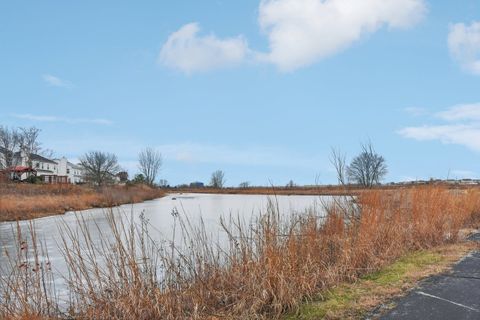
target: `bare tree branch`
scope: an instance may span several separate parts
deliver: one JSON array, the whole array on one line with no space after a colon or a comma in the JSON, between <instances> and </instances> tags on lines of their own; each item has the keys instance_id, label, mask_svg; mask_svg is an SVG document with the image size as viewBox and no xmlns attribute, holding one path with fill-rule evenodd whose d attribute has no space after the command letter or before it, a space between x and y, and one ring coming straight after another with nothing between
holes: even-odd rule
<instances>
[{"instance_id":1,"label":"bare tree branch","mask_svg":"<svg viewBox=\"0 0 480 320\"><path fill-rule=\"evenodd\" d=\"M18 152L20 151L21 139L21 132L17 129L11 129L7 127L0 126L0 169L9 168L17 165L20 158Z\"/></svg>"},{"instance_id":2,"label":"bare tree branch","mask_svg":"<svg viewBox=\"0 0 480 320\"><path fill-rule=\"evenodd\" d=\"M214 172L213 172L211 177L210 186L214 188L223 188L223 187L225 183L224 173L222 170L218 170Z\"/></svg>"},{"instance_id":3,"label":"bare tree branch","mask_svg":"<svg viewBox=\"0 0 480 320\"><path fill-rule=\"evenodd\" d=\"M87 153L80 158L80 165L84 168L85 172L85 179L99 186L113 182L116 174L120 171L116 155L99 151L93 151Z\"/></svg>"},{"instance_id":4,"label":"bare tree branch","mask_svg":"<svg viewBox=\"0 0 480 320\"><path fill-rule=\"evenodd\" d=\"M140 172L144 175L146 181L149 185L153 185L161 169L163 162L163 158L161 153L151 148L146 148L140 152L138 157L139 159L139 168Z\"/></svg>"},{"instance_id":5,"label":"bare tree branch","mask_svg":"<svg viewBox=\"0 0 480 320\"><path fill-rule=\"evenodd\" d=\"M331 163L334 167L336 171L338 183L341 185L346 185L347 166L346 163L346 154L341 152L339 149L336 149L332 147L331 150L330 161Z\"/></svg>"},{"instance_id":6,"label":"bare tree branch","mask_svg":"<svg viewBox=\"0 0 480 320\"><path fill-rule=\"evenodd\" d=\"M20 133L21 131L20 138L20 148L26 158L26 162L28 166L32 167L32 154L38 154L41 149L39 141L38 143L38 138L41 130L35 127L28 128L20 128Z\"/></svg>"},{"instance_id":7,"label":"bare tree branch","mask_svg":"<svg viewBox=\"0 0 480 320\"><path fill-rule=\"evenodd\" d=\"M375 151L371 142L362 145L362 150L360 154L353 159L350 165L347 169L347 173L349 181L366 187L371 187L381 182L388 172L388 171L385 159Z\"/></svg>"}]
</instances>

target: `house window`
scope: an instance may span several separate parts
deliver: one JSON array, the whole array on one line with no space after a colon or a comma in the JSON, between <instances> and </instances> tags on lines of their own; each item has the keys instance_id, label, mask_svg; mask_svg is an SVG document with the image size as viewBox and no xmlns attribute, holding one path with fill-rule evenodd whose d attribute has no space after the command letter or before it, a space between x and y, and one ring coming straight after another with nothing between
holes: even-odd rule
<instances>
[{"instance_id":1,"label":"house window","mask_svg":"<svg viewBox=\"0 0 480 320\"><path fill-rule=\"evenodd\" d=\"M36 168L40 168L40 163L36 162L38 163L35 164Z\"/></svg>"},{"instance_id":2,"label":"house window","mask_svg":"<svg viewBox=\"0 0 480 320\"><path fill-rule=\"evenodd\" d=\"M70 169L67 169L67 174L70 174Z\"/></svg>"}]
</instances>

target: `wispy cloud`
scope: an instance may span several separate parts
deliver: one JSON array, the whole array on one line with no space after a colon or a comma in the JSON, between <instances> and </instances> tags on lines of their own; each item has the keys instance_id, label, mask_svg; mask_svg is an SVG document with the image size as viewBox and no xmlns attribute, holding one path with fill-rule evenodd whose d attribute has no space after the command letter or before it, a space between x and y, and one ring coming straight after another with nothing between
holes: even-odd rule
<instances>
[{"instance_id":1,"label":"wispy cloud","mask_svg":"<svg viewBox=\"0 0 480 320\"><path fill-rule=\"evenodd\" d=\"M259 167L291 169L306 169L315 172L321 168L326 171L330 169L329 165L325 163L324 155L298 152L291 149L268 146L241 146L218 144L183 142L176 143L165 143L152 146L164 156L165 162L181 165L197 167L202 165L229 166ZM73 145L71 139L57 138L49 143L61 154L69 154L78 155L90 150L102 149L117 154L122 161L122 165L134 171L137 167L138 163L136 156L144 146L144 142L129 138L89 136L84 136Z\"/></svg>"},{"instance_id":2,"label":"wispy cloud","mask_svg":"<svg viewBox=\"0 0 480 320\"><path fill-rule=\"evenodd\" d=\"M476 103L474 104L466 104L454 106L444 111L437 113L436 116L444 120L449 121L475 121L480 120L480 103Z\"/></svg>"},{"instance_id":3,"label":"wispy cloud","mask_svg":"<svg viewBox=\"0 0 480 320\"><path fill-rule=\"evenodd\" d=\"M427 115L428 113L427 109L419 107L407 107L409 108L405 108L404 111L413 116L417 117Z\"/></svg>"},{"instance_id":4,"label":"wispy cloud","mask_svg":"<svg viewBox=\"0 0 480 320\"><path fill-rule=\"evenodd\" d=\"M204 163L221 164L255 166L269 166L292 167L317 168L322 159L308 155L296 154L290 150L272 147L236 147L224 145L218 145L191 143L182 143L178 144L166 144L157 146L157 149L161 151L167 159L188 163Z\"/></svg>"},{"instance_id":5,"label":"wispy cloud","mask_svg":"<svg viewBox=\"0 0 480 320\"><path fill-rule=\"evenodd\" d=\"M71 88L73 87L73 84L69 81L65 80L50 74L43 74L42 77L43 80L50 86L58 87Z\"/></svg>"},{"instance_id":6,"label":"wispy cloud","mask_svg":"<svg viewBox=\"0 0 480 320\"><path fill-rule=\"evenodd\" d=\"M110 120L98 118L75 118L63 117L47 115L35 115L26 113L28 114L10 114L15 118L28 120L32 121L43 122L59 122L71 124L85 124L106 125L111 125L114 123Z\"/></svg>"},{"instance_id":7,"label":"wispy cloud","mask_svg":"<svg viewBox=\"0 0 480 320\"><path fill-rule=\"evenodd\" d=\"M467 104L454 106L440 112L434 114L434 117L429 121L434 121L440 119L444 123L409 127L403 128L397 132L404 137L421 141L428 141L437 140L445 144L455 144L462 145L472 150L480 152L480 103L476 104Z\"/></svg>"},{"instance_id":8,"label":"wispy cloud","mask_svg":"<svg viewBox=\"0 0 480 320\"><path fill-rule=\"evenodd\" d=\"M480 75L480 22L473 22L470 26L463 23L451 24L448 39L448 44L450 52L453 57L461 66L465 70L474 74Z\"/></svg>"}]
</instances>

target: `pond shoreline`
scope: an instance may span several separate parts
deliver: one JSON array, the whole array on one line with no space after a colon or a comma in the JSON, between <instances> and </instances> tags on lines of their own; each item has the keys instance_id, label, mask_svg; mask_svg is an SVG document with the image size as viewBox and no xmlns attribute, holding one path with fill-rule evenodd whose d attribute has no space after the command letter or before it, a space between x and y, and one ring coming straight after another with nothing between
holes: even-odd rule
<instances>
[{"instance_id":1,"label":"pond shoreline","mask_svg":"<svg viewBox=\"0 0 480 320\"><path fill-rule=\"evenodd\" d=\"M115 207L121 205L139 203L160 198L172 193L251 195L292 196L298 195L313 196L360 196L366 192L374 190L386 192L399 192L402 190L428 188L432 186L419 186L415 185L407 186L400 185L379 186L368 189L357 186L344 186L268 187L230 188L219 189L207 187L201 188L152 188L144 185L124 186L106 186L99 189L84 185L34 185L10 183L8 184L0 184L0 222L6 222L28 220L49 216L62 215L68 212L99 208ZM447 188L464 190L469 189L478 189L478 186L446 186Z\"/></svg>"},{"instance_id":2,"label":"pond shoreline","mask_svg":"<svg viewBox=\"0 0 480 320\"><path fill-rule=\"evenodd\" d=\"M307 186L281 187L275 186L263 187L250 187L246 188L230 187L218 189L209 187L197 188L167 188L166 191L172 193L194 193L217 194L236 194L259 195L304 195L327 196L357 196L367 192L375 191L398 192L403 190L418 189L426 189L434 187L440 187L448 189L463 190L480 190L480 185L462 185L439 183L432 183L434 184L384 185L374 186L370 188L356 185L329 185Z\"/></svg>"},{"instance_id":3,"label":"pond shoreline","mask_svg":"<svg viewBox=\"0 0 480 320\"><path fill-rule=\"evenodd\" d=\"M5 243L4 252L21 252L16 261L14 254L4 254L2 265L15 274L0 289L10 299L0 302L0 316L15 318L40 313L44 318L61 319L63 314L54 308L56 295L42 289L44 279L35 263L49 267L52 260L55 272L46 273L46 281L62 292L61 298L73 295L68 307L75 312L72 317L91 319L108 318L117 313L120 319L143 318L190 318L194 312L199 319L209 319L213 313L220 318L280 318L286 314L317 315L335 310L322 307L323 299L314 305L305 305L305 301L340 287L357 284L365 278L368 290L375 281L379 297L386 297L384 283L399 274L398 270L421 261L436 267L441 256L434 254L416 256L421 250L439 248L445 245L461 245L465 228L476 229L479 223L480 189L454 193L445 188L413 188L397 192L372 191L363 193L358 199L362 214L346 223L344 215L356 212L356 204L332 201L321 207L315 206L318 196L278 196L279 205L268 210L269 201L265 195L247 196L175 193L157 200L120 208L119 213L96 210L79 216L70 214L60 219L61 229L51 219L36 222L29 243L28 232L32 225L25 223L20 226L25 237L9 234L10 225L0 229L0 243ZM48 255L32 256L36 251L33 242L40 238L42 248L48 248ZM362 312L380 301L367 300L351 307ZM54 281L57 274L73 275L68 285ZM357 294L346 298L353 302L358 301ZM57 239L67 239L59 249ZM328 217L319 225L317 217ZM22 301L17 309L12 301ZM231 217L219 223L220 217ZM313 210L303 211L313 204ZM169 281L159 283L160 277ZM23 304L32 308L25 311ZM296 215L299 211L308 215Z\"/></svg>"},{"instance_id":4,"label":"pond shoreline","mask_svg":"<svg viewBox=\"0 0 480 320\"><path fill-rule=\"evenodd\" d=\"M141 185L131 186L111 186L99 188L95 188L87 186L67 185L38 185L16 184L4 184L0 186L0 222L7 222L28 220L50 216L61 215L71 211L78 211L97 208L102 208L115 207L121 205L138 203L163 197L167 194L164 190Z\"/></svg>"}]
</instances>

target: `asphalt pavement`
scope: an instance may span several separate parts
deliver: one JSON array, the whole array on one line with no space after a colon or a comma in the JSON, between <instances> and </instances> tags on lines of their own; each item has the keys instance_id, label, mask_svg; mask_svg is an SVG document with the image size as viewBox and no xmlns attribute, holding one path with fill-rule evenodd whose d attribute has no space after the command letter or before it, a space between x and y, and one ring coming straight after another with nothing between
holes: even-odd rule
<instances>
[{"instance_id":1,"label":"asphalt pavement","mask_svg":"<svg viewBox=\"0 0 480 320\"><path fill-rule=\"evenodd\" d=\"M447 273L442 274L430 277L420 282L419 286L404 297L396 301L396 307L380 318L384 320L402 319L409 320L426 320L430 319L439 320L451 320L474 319L480 320L480 252L476 251L465 257L459 262ZM480 241L480 233L469 237L473 241Z\"/></svg>"}]
</instances>

